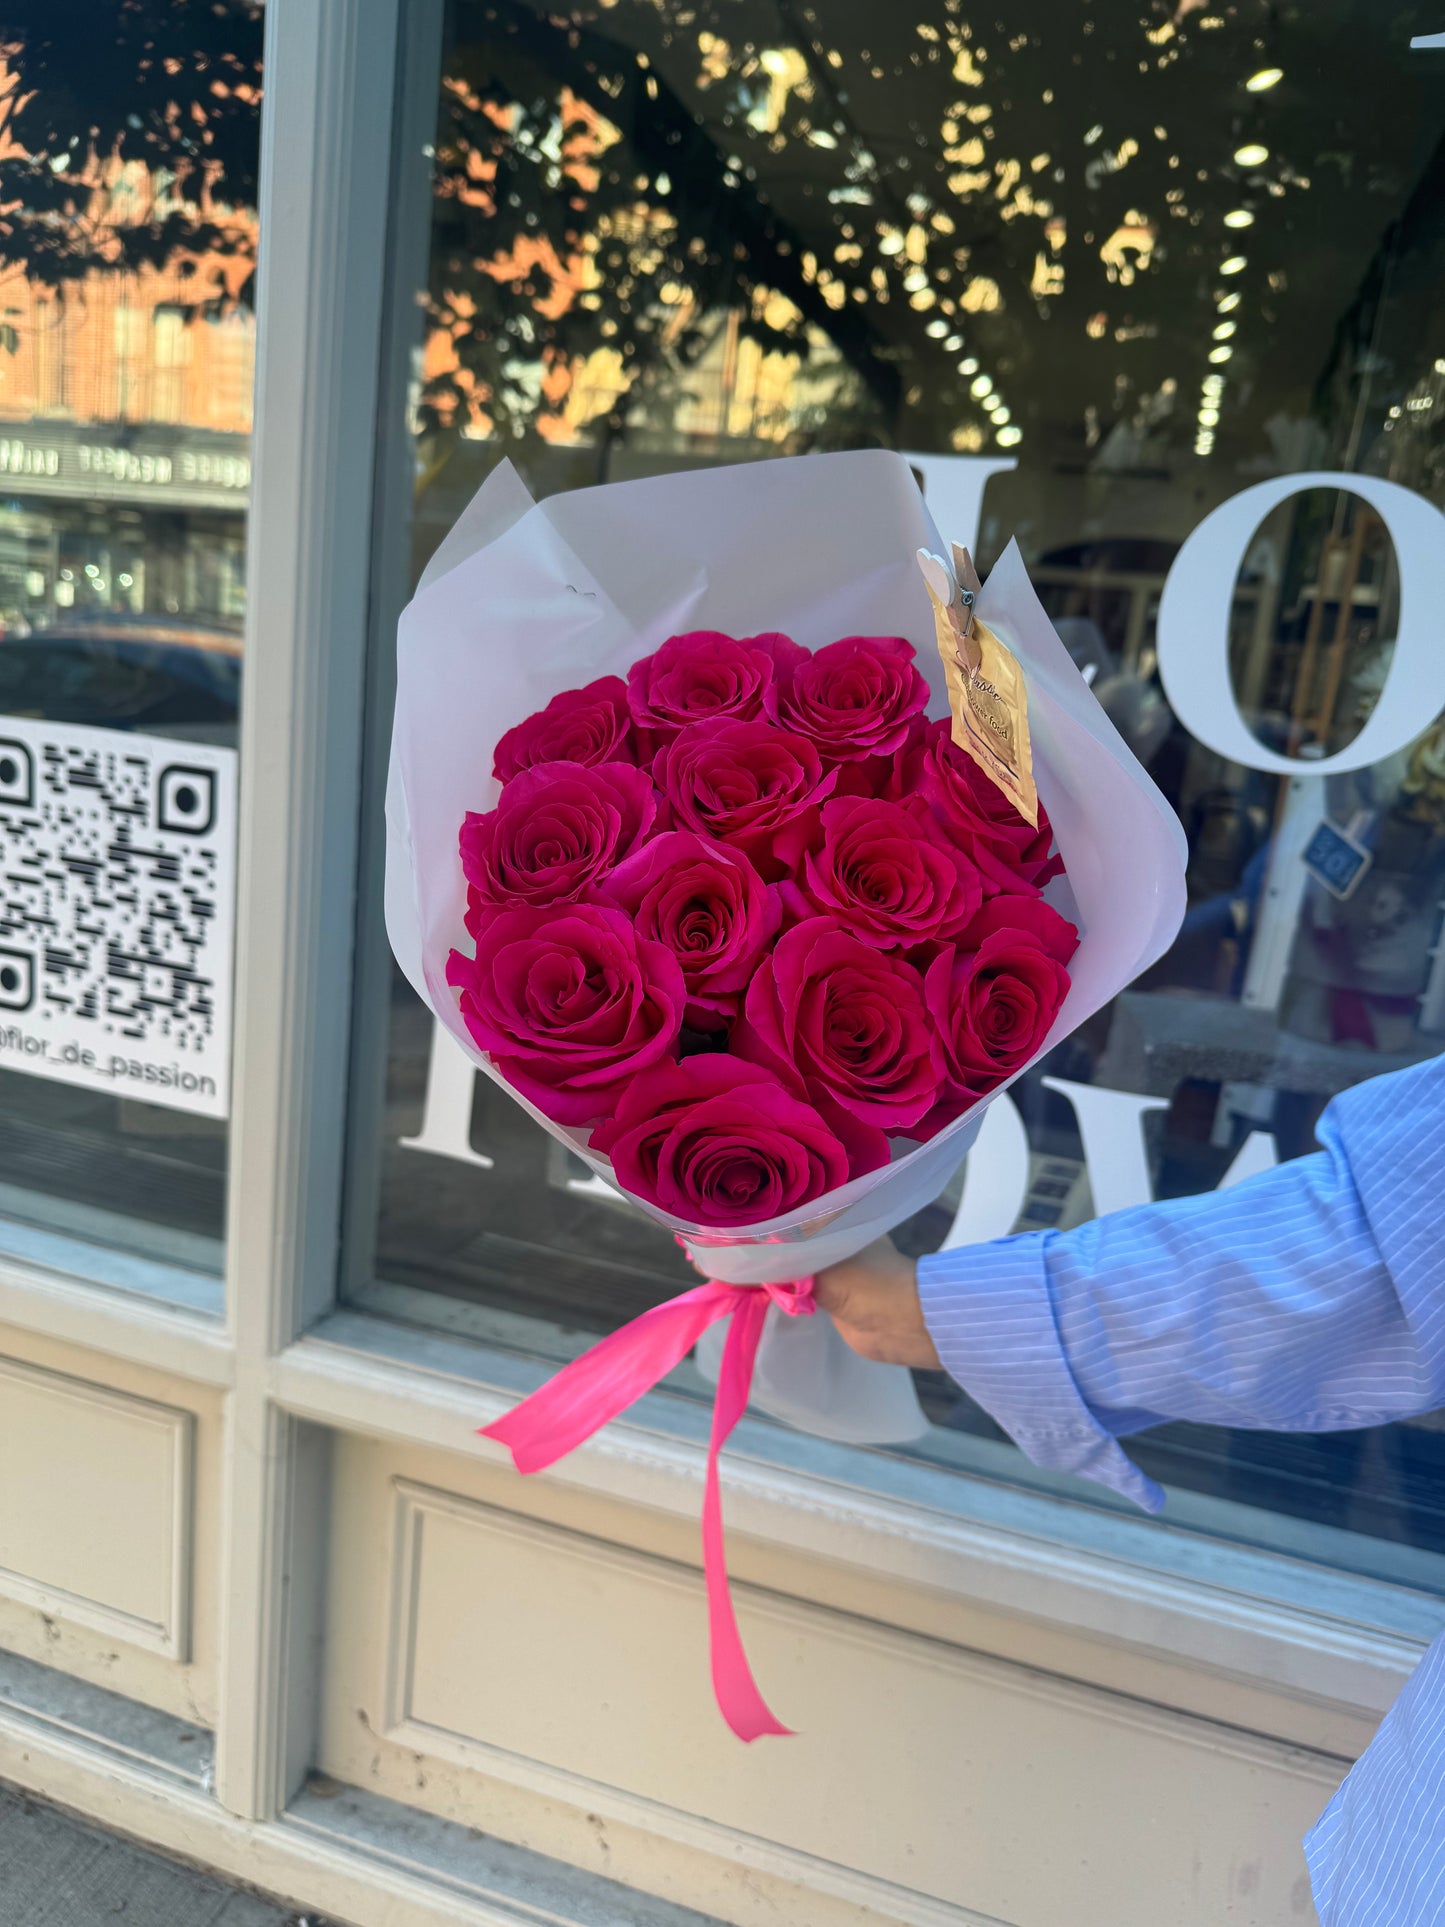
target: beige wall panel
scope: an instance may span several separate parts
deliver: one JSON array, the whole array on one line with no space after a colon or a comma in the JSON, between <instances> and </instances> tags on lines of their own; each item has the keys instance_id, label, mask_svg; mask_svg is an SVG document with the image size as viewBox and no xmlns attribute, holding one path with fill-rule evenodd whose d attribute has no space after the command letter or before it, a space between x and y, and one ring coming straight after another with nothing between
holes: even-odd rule
<instances>
[{"instance_id":1,"label":"beige wall panel","mask_svg":"<svg viewBox=\"0 0 1445 1927\"><path fill-rule=\"evenodd\" d=\"M0 1645L203 1725L214 1721L214 1523L220 1412L218 1397L171 1378L0 1328Z\"/></svg>"},{"instance_id":2,"label":"beige wall panel","mask_svg":"<svg viewBox=\"0 0 1445 1927\"><path fill-rule=\"evenodd\" d=\"M743 1631L765 1694L800 1737L742 1747L723 1729L708 1691L702 1583L688 1565L532 1520L415 1478L417 1454L399 1479L374 1447L340 1453L333 1572L333 1687L322 1745L326 1770L633 1881L734 1921L807 1926L872 1918L934 1924L988 1920L1024 1927L1276 1927L1313 1920L1298 1842L1343 1769L1335 1761L745 1585L737 1590Z\"/></svg>"}]
</instances>

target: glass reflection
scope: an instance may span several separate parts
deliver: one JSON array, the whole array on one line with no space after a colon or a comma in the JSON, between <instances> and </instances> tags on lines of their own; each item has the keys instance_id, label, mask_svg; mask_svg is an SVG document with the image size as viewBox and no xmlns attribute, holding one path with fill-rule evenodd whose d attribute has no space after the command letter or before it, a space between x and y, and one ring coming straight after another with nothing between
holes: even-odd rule
<instances>
[{"instance_id":1,"label":"glass reflection","mask_svg":"<svg viewBox=\"0 0 1445 1927\"><path fill-rule=\"evenodd\" d=\"M91 11L82 46L38 8L22 8L0 40L0 122L7 204L0 236L0 736L58 744L45 730L79 725L128 742L159 736L227 755L237 744L251 418L262 14L259 0L236 0L200 10L143 4ZM153 1101L163 1087L142 1078L58 1082L14 1041L19 1025L39 1022L0 978L0 1217L194 1269L218 1270L224 1214L225 1119ZM139 981L159 1006L172 983L98 890L73 948L41 957L44 979L60 976L88 944L86 996L97 1007L118 984ZM0 897L0 948L26 953L35 943L37 906L20 881L33 833L16 819L0 826L0 842L14 867ZM74 879L87 853L62 844L57 867ZM107 1056L122 1042L114 1023L94 1045ZM122 1048L129 1054L143 1027L132 1009ZM157 1055L169 1055L180 1024L156 1040Z\"/></svg>"},{"instance_id":2,"label":"glass reflection","mask_svg":"<svg viewBox=\"0 0 1445 1927\"><path fill-rule=\"evenodd\" d=\"M1234 584L1225 649L1238 705L1260 747L1300 759L1290 779L1222 758L1171 712L1157 669L1159 599L1182 544L1212 508L1262 478L1335 472L1381 476L1440 503L1445 356L1437 325L1445 151L1434 71L1407 43L1434 24L1416 7L1382 21L1361 4L1324 16L1148 5L1126 20L1062 5L974 17L953 0L883 11L860 0L746 0L686 7L621 0L558 9L452 0L443 52L425 322L412 401L419 474L413 537L417 571L493 463L510 454L536 494L700 463L880 444L931 459L926 493L948 486L932 457L991 462L977 545L985 565L1016 534L1050 613L1107 712L1177 808L1190 840L1189 916L1172 954L1013 1091L1030 1149L1013 1223L1075 1223L1096 1208L1076 1102L1057 1083L1130 1094L1155 1194L1205 1190L1269 1157L1298 1155L1334 1091L1440 1048L1445 1002L1440 933L1445 746L1434 718L1387 763L1322 779L1309 766L1356 738L1388 673L1401 609L1400 564L1379 514L1338 487L1306 487L1261 521ZM549 1352L619 1322L684 1279L668 1241L607 1198L485 1084L434 1050L429 1024L399 980L394 993L372 1303ZM1143 1448L1177 1482L1389 1536L1438 1543L1440 1527L1411 1494L1434 1462L1429 1428L1398 1428L1379 1443L1261 1441L1170 1429ZM944 1383L925 1388L940 1427L988 1435L988 1422ZM959 1181L900 1235L916 1251L949 1235Z\"/></svg>"}]
</instances>

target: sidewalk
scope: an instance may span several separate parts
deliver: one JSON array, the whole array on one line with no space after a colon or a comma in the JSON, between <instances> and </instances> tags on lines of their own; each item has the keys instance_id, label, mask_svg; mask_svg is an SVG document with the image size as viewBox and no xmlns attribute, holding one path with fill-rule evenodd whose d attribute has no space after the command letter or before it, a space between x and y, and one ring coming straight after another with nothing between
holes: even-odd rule
<instances>
[{"instance_id":1,"label":"sidewalk","mask_svg":"<svg viewBox=\"0 0 1445 1927\"><path fill-rule=\"evenodd\" d=\"M224 1927L329 1927L315 1915L300 1915L89 1825L0 1785L0 1919L5 1927Z\"/></svg>"}]
</instances>

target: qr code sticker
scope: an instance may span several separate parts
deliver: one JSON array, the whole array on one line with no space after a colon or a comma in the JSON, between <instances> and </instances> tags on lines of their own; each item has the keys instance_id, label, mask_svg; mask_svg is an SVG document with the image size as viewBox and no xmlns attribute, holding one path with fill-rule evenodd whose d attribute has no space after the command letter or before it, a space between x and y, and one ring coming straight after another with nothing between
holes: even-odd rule
<instances>
[{"instance_id":1,"label":"qr code sticker","mask_svg":"<svg viewBox=\"0 0 1445 1927\"><path fill-rule=\"evenodd\" d=\"M228 1115L236 836L236 752L137 734L0 716L0 1067L214 1118Z\"/></svg>"}]
</instances>

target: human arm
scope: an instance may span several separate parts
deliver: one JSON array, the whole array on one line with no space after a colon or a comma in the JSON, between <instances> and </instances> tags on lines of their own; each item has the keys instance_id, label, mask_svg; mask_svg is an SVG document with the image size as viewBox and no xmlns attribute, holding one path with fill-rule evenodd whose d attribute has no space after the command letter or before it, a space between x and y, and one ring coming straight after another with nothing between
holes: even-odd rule
<instances>
[{"instance_id":1,"label":"human arm","mask_svg":"<svg viewBox=\"0 0 1445 1927\"><path fill-rule=\"evenodd\" d=\"M1095 1477L1153 1509L1163 1496L1125 1457L1116 1438L1168 1419L1291 1432L1346 1429L1412 1416L1445 1404L1445 1264L1436 1230L1445 1193L1445 1060L1438 1059L1349 1091L1329 1107L1318 1128L1322 1150L1226 1191L1116 1213L1066 1233L1038 1233L938 1254L919 1263L917 1315L942 1364L1038 1463ZM882 1330L904 1347L917 1345L916 1327L902 1279L869 1257L860 1268L834 1267L819 1280L823 1305L842 1298L840 1329L865 1350ZM899 1362L929 1362L894 1349Z\"/></svg>"}]
</instances>

